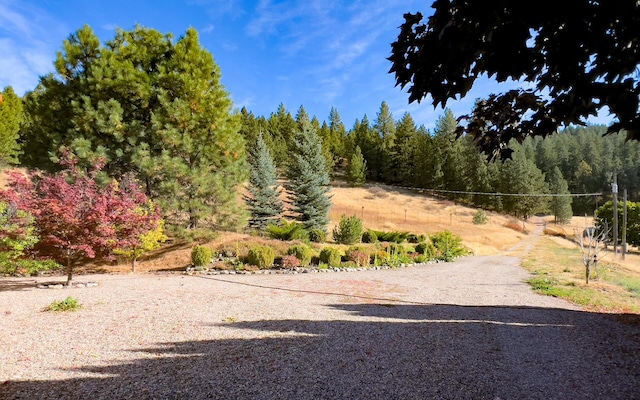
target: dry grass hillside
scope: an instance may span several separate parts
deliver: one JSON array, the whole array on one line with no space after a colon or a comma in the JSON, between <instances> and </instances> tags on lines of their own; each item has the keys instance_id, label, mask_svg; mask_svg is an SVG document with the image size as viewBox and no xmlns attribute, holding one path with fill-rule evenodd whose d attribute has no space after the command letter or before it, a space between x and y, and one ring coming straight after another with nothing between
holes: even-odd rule
<instances>
[{"instance_id":1,"label":"dry grass hillside","mask_svg":"<svg viewBox=\"0 0 640 400\"><path fill-rule=\"evenodd\" d=\"M509 224L521 227L522 222L510 217L487 211L488 223L483 225L473 225L473 217L477 210L445 200L434 198L421 193L385 185L371 184L356 188L350 187L338 180L333 186L331 192L333 204L330 215L329 233L339 221L342 214L356 215L362 218L364 227L377 230L390 231L407 231L418 234L429 234L447 229L462 237L465 245L477 255L489 255L505 251L524 239L526 235L505 226ZM175 243L165 246L160 250L140 260L138 267L139 271L182 269L189 263L190 245ZM238 233L223 232L209 245L215 248L223 245L236 246L261 239ZM110 271L128 271L129 265L109 266ZM4 186L6 177L0 173L0 187ZM535 228L525 224L527 231ZM572 231L572 227L565 227L564 230Z\"/></svg>"},{"instance_id":2,"label":"dry grass hillside","mask_svg":"<svg viewBox=\"0 0 640 400\"><path fill-rule=\"evenodd\" d=\"M462 237L465 245L476 254L487 255L505 251L524 239L526 235L504 226L511 223L521 228L523 222L499 214L487 212L488 223L484 225L474 225L472 219L477 210L448 201L436 199L425 195L389 186L372 184L357 188L349 187L340 182L333 184L331 192L333 205L331 209L329 231L339 222L341 215L356 215L362 218L365 228L388 231L407 231L418 234L428 234L444 230L449 230ZM138 265L138 271L183 269L189 263L190 245L173 244L140 261ZM227 247L245 247L251 242L263 242L267 240L239 233L223 232L208 245L214 248ZM129 265L119 265L108 269L124 272L129 269ZM526 229L530 230L534 228L526 224ZM271 245L279 245L272 241Z\"/></svg>"}]
</instances>

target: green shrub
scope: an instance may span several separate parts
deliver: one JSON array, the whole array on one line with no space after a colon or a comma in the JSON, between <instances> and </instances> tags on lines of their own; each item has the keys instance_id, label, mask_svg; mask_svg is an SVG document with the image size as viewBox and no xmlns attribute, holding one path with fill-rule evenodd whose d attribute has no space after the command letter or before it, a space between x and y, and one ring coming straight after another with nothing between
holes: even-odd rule
<instances>
[{"instance_id":1,"label":"green shrub","mask_svg":"<svg viewBox=\"0 0 640 400\"><path fill-rule=\"evenodd\" d=\"M475 214L473 218L473 224L478 225L482 225L487 223L487 218L486 213L482 210L478 210Z\"/></svg>"},{"instance_id":2,"label":"green shrub","mask_svg":"<svg viewBox=\"0 0 640 400\"><path fill-rule=\"evenodd\" d=\"M383 247L384 251L385 251L391 255L393 255L406 254L407 252L406 248L402 245L397 243L388 243Z\"/></svg>"},{"instance_id":3,"label":"green shrub","mask_svg":"<svg viewBox=\"0 0 640 400\"><path fill-rule=\"evenodd\" d=\"M389 258L389 254L386 251L382 250L378 250L370 256L371 262L374 266L380 266L386 264Z\"/></svg>"},{"instance_id":4,"label":"green shrub","mask_svg":"<svg viewBox=\"0 0 640 400\"><path fill-rule=\"evenodd\" d=\"M206 265L210 263L213 257L212 250L207 247L198 245L192 248L191 255L191 263L196 267L201 267Z\"/></svg>"},{"instance_id":5,"label":"green shrub","mask_svg":"<svg viewBox=\"0 0 640 400\"><path fill-rule=\"evenodd\" d=\"M406 264L413 263L413 259L410 255L407 248L401 244L395 243L387 243L384 248L384 252L387 256L383 263L391 267L398 267L402 264Z\"/></svg>"},{"instance_id":6,"label":"green shrub","mask_svg":"<svg viewBox=\"0 0 640 400\"><path fill-rule=\"evenodd\" d=\"M339 266L341 262L342 255L340 249L332 247L326 247L321 250L319 257L320 261L329 265L333 267Z\"/></svg>"},{"instance_id":7,"label":"green shrub","mask_svg":"<svg viewBox=\"0 0 640 400\"><path fill-rule=\"evenodd\" d=\"M33 218L30 214L20 210L6 202L0 202L0 273L13 275L14 274L27 274L28 261L24 259L25 252L33 247L38 241L38 237L34 227Z\"/></svg>"},{"instance_id":8,"label":"green shrub","mask_svg":"<svg viewBox=\"0 0 640 400\"><path fill-rule=\"evenodd\" d=\"M59 264L53 260L36 260L20 258L21 259L14 259L7 253L0 253L0 275L6 274L7 275L27 275L32 276L37 274L42 271L55 270L61 268Z\"/></svg>"},{"instance_id":9,"label":"green shrub","mask_svg":"<svg viewBox=\"0 0 640 400\"><path fill-rule=\"evenodd\" d=\"M362 240L363 243L375 243L379 240L378 239L376 232L371 230L368 230L363 233L361 241Z\"/></svg>"},{"instance_id":10,"label":"green shrub","mask_svg":"<svg viewBox=\"0 0 640 400\"><path fill-rule=\"evenodd\" d=\"M266 229L269 237L274 239L287 241L292 240L305 240L305 237L308 241L308 232L305 231L303 225L294 221L290 223L285 220L281 220L279 224L269 224Z\"/></svg>"},{"instance_id":11,"label":"green shrub","mask_svg":"<svg viewBox=\"0 0 640 400\"><path fill-rule=\"evenodd\" d=\"M401 243L407 239L410 234L407 232L391 231L393 232L377 231L373 231L376 233L378 241L387 242Z\"/></svg>"},{"instance_id":12,"label":"green shrub","mask_svg":"<svg viewBox=\"0 0 640 400\"><path fill-rule=\"evenodd\" d=\"M422 242L426 240L426 235L421 234L419 235L411 233L411 234L408 235L407 240L409 243L413 243L414 244Z\"/></svg>"},{"instance_id":13,"label":"green shrub","mask_svg":"<svg viewBox=\"0 0 640 400\"><path fill-rule=\"evenodd\" d=\"M437 253L436 258L449 262L460 256L468 254L468 252L462 244L462 239L458 236L447 230L435 233L437 234L431 235L431 240L436 249Z\"/></svg>"},{"instance_id":14,"label":"green shrub","mask_svg":"<svg viewBox=\"0 0 640 400\"><path fill-rule=\"evenodd\" d=\"M434 259L436 255L437 251L434 245L430 242L421 242L416 245L415 249L417 253L426 257L426 260Z\"/></svg>"},{"instance_id":15,"label":"green shrub","mask_svg":"<svg viewBox=\"0 0 640 400\"><path fill-rule=\"evenodd\" d=\"M297 229L292 232L289 240L298 240L304 242L309 242L310 240L310 236L308 231L304 229Z\"/></svg>"},{"instance_id":16,"label":"green shrub","mask_svg":"<svg viewBox=\"0 0 640 400\"><path fill-rule=\"evenodd\" d=\"M275 256L274 250L270 247L266 246L258 246L249 250L247 257L247 262L252 265L254 265L261 269L269 268L274 264Z\"/></svg>"},{"instance_id":17,"label":"green shrub","mask_svg":"<svg viewBox=\"0 0 640 400\"><path fill-rule=\"evenodd\" d=\"M333 238L337 243L346 244L352 244L357 243L361 240L363 228L361 219L355 215L350 216L342 215L339 225L334 228L333 233Z\"/></svg>"},{"instance_id":18,"label":"green shrub","mask_svg":"<svg viewBox=\"0 0 640 400\"><path fill-rule=\"evenodd\" d=\"M321 243L325 242L327 237L327 233L324 230L320 229L313 229L308 232L309 240L312 242L317 243Z\"/></svg>"},{"instance_id":19,"label":"green shrub","mask_svg":"<svg viewBox=\"0 0 640 400\"><path fill-rule=\"evenodd\" d=\"M54 301L45 309L48 311L76 311L82 307L78 302L78 300L69 296L65 300L61 301Z\"/></svg>"},{"instance_id":20,"label":"green shrub","mask_svg":"<svg viewBox=\"0 0 640 400\"><path fill-rule=\"evenodd\" d=\"M308 246L303 244L298 244L300 245L295 245L290 247L287 252L288 255L294 255L300 262L300 266L307 266L310 264L312 256L312 250Z\"/></svg>"}]
</instances>

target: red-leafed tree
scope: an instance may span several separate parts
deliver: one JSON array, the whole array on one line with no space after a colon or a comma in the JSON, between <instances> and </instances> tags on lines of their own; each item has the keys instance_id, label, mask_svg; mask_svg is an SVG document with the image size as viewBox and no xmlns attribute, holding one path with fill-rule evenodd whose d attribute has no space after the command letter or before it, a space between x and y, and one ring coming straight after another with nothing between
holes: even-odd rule
<instances>
[{"instance_id":1,"label":"red-leafed tree","mask_svg":"<svg viewBox=\"0 0 640 400\"><path fill-rule=\"evenodd\" d=\"M25 211L34 217L34 225L40 241L31 249L41 256L49 257L66 266L67 278L67 286L71 282L74 268L82 259L113 259L113 250L140 246L140 237L158 226L161 217L158 207L150 207L147 197L138 187L132 179L125 179L120 182L113 181L101 186L95 178L104 164L99 160L90 172L86 173L77 166L75 160L65 153L60 163L65 169L55 174L32 173L28 178L15 174L10 177L8 185L10 189L0 193L0 199L16 205L17 209ZM144 207L149 207L148 212L139 212Z\"/></svg>"}]
</instances>

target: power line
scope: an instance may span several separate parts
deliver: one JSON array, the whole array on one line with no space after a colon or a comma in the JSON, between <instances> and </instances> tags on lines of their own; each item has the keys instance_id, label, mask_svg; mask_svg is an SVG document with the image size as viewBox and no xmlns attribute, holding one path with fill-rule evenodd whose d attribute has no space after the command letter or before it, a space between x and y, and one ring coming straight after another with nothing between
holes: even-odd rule
<instances>
[{"instance_id":1,"label":"power line","mask_svg":"<svg viewBox=\"0 0 640 400\"><path fill-rule=\"evenodd\" d=\"M421 188L387 185L396 188L400 188L413 191L424 191L434 193L463 194L476 195L499 196L531 197L581 197L600 196L604 194L602 192L596 193L578 193L556 194L532 193L527 194L515 193L486 192L465 191L451 190L439 189Z\"/></svg>"}]
</instances>

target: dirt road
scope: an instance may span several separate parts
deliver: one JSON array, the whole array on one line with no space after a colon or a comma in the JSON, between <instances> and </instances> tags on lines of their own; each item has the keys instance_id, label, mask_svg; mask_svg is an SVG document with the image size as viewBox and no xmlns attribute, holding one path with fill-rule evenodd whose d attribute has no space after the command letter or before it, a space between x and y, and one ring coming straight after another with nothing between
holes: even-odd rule
<instances>
[{"instance_id":1,"label":"dirt road","mask_svg":"<svg viewBox=\"0 0 640 400\"><path fill-rule=\"evenodd\" d=\"M504 256L466 257L455 262L393 270L290 275L215 276L151 275L99 275L79 278L99 281L98 288L47 290L33 288L32 280L0 279L0 399L54 398L59 399L202 399L640 399L640 330L637 325L618 323L620 316L585 312L563 300L537 295L523 281L529 275L519 265L518 257ZM44 306L72 294L84 305L77 313L57 314L41 311Z\"/></svg>"}]
</instances>

